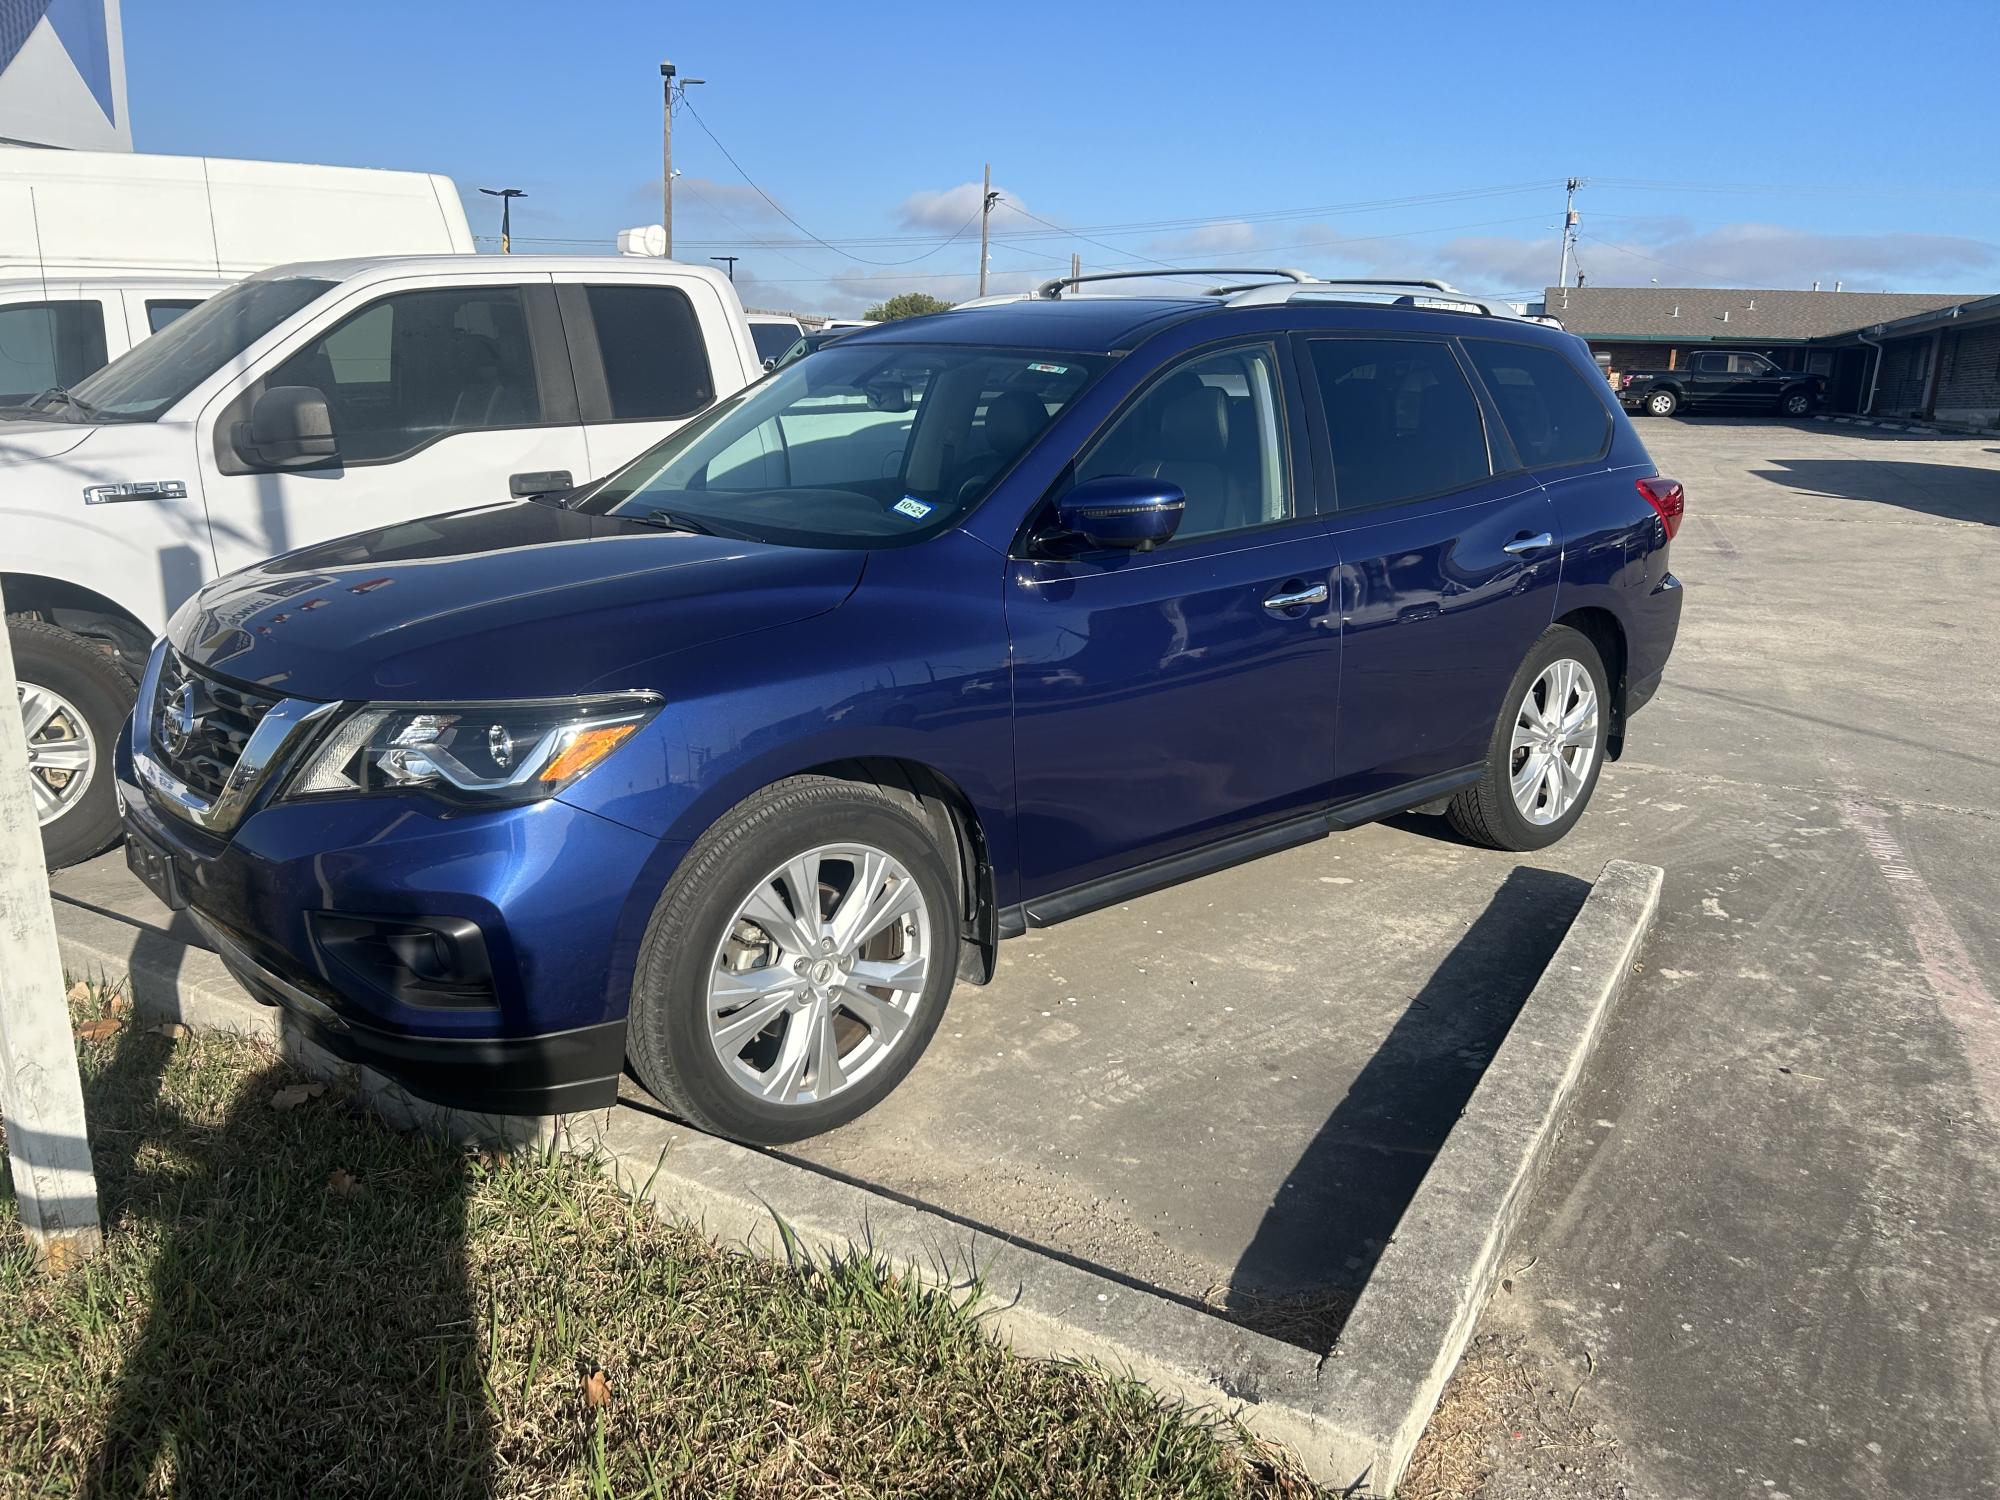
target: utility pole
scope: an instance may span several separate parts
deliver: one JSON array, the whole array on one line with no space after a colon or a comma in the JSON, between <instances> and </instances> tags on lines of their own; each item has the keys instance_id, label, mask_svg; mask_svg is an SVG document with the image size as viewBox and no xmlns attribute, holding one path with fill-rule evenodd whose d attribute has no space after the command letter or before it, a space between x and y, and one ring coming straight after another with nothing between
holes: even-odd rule
<instances>
[{"instance_id":1,"label":"utility pole","mask_svg":"<svg viewBox=\"0 0 2000 1500\"><path fill-rule=\"evenodd\" d=\"M672 130L673 110L676 93L685 94L686 87L703 84L705 80L697 78L679 78L675 64L663 60L660 67L663 89L663 208L662 225L665 236L664 258L672 259L673 253L673 181L675 174L672 161Z\"/></svg>"},{"instance_id":2,"label":"utility pole","mask_svg":"<svg viewBox=\"0 0 2000 1500\"><path fill-rule=\"evenodd\" d=\"M989 246L989 226L990 214L999 196L991 189L991 171L990 162L985 164L982 188L980 257L978 283L978 294L982 297L987 294Z\"/></svg>"},{"instance_id":3,"label":"utility pole","mask_svg":"<svg viewBox=\"0 0 2000 1500\"><path fill-rule=\"evenodd\" d=\"M1563 227L1562 250L1558 284L1563 293L1562 305L1565 309L1568 305L1569 270L1579 218L1574 206L1576 192L1585 184L1583 179L1571 177L1566 180L1566 209Z\"/></svg>"},{"instance_id":4,"label":"utility pole","mask_svg":"<svg viewBox=\"0 0 2000 1500\"><path fill-rule=\"evenodd\" d=\"M516 198L527 196L523 191L516 188L492 189L482 188L478 190L483 194L498 197L502 200L501 250L503 254L511 252L511 232L510 215L511 201Z\"/></svg>"},{"instance_id":5,"label":"utility pole","mask_svg":"<svg viewBox=\"0 0 2000 1500\"><path fill-rule=\"evenodd\" d=\"M1081 276L1080 253L1072 251L1070 270L1070 275L1072 282L1079 280Z\"/></svg>"},{"instance_id":6,"label":"utility pole","mask_svg":"<svg viewBox=\"0 0 2000 1500\"><path fill-rule=\"evenodd\" d=\"M10 636L0 629L0 1104L19 1219L30 1249L46 1268L57 1271L75 1257L91 1254L101 1245L101 1224L74 1039L66 1003L45 865L27 762L24 718L14 707L18 695Z\"/></svg>"},{"instance_id":7,"label":"utility pole","mask_svg":"<svg viewBox=\"0 0 2000 1500\"><path fill-rule=\"evenodd\" d=\"M713 261L726 263L729 280L733 285L734 275L734 266L741 257L731 254L729 255L714 255L707 257Z\"/></svg>"}]
</instances>

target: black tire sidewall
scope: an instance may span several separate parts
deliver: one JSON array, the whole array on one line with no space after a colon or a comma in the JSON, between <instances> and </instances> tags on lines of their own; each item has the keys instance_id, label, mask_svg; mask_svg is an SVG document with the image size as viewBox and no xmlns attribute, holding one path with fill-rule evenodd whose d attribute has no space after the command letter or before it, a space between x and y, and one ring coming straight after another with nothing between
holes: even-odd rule
<instances>
[{"instance_id":1,"label":"black tire sidewall","mask_svg":"<svg viewBox=\"0 0 2000 1500\"><path fill-rule=\"evenodd\" d=\"M1791 393L1781 398L1780 409L1781 415L1792 417L1802 416L1809 413L1811 404L1810 398L1798 393ZM1797 410L1793 409L1796 404Z\"/></svg>"},{"instance_id":2,"label":"black tire sidewall","mask_svg":"<svg viewBox=\"0 0 2000 1500\"><path fill-rule=\"evenodd\" d=\"M654 914L634 977L628 1048L646 1085L695 1124L732 1138L757 1144L780 1144L823 1133L859 1116L891 1093L921 1058L939 1025L956 976L959 937L956 882L914 807L907 810L867 788L828 783L808 790L810 803L761 820L755 801L733 812L691 851ZM724 926L755 882L797 852L845 840L871 844L897 858L913 874L930 908L933 953L927 985L900 1046L863 1080L823 1104L781 1107L754 1100L727 1077L710 1041L705 1012L709 967ZM649 1076L648 1061L664 1062L668 1077Z\"/></svg>"},{"instance_id":3,"label":"black tire sidewall","mask_svg":"<svg viewBox=\"0 0 2000 1500\"><path fill-rule=\"evenodd\" d=\"M1678 399L1670 392L1651 393L1646 399L1645 408L1650 415L1665 418L1673 415L1679 404ZM1666 404L1664 409L1656 407L1655 403L1663 400Z\"/></svg>"},{"instance_id":4,"label":"black tire sidewall","mask_svg":"<svg viewBox=\"0 0 2000 1500\"><path fill-rule=\"evenodd\" d=\"M69 701L85 717L94 742L95 759L88 787L76 805L40 830L45 860L51 869L74 864L102 852L116 841L120 827L114 786L113 751L136 690L117 660L90 643L57 628L34 621L10 620L8 625L17 681L43 686Z\"/></svg>"},{"instance_id":5,"label":"black tire sidewall","mask_svg":"<svg viewBox=\"0 0 2000 1500\"><path fill-rule=\"evenodd\" d=\"M1505 841L1504 848L1522 851L1547 847L1564 837L1587 810L1606 760L1611 704L1607 673L1600 654L1587 636L1567 626L1558 626L1545 633L1525 659L1509 689L1490 749L1486 778L1486 817ZM1585 786L1573 806L1559 819L1549 824L1531 823L1517 808L1511 790L1512 733L1518 708L1537 677L1553 662L1565 658L1576 660L1590 673L1599 706L1597 744Z\"/></svg>"}]
</instances>

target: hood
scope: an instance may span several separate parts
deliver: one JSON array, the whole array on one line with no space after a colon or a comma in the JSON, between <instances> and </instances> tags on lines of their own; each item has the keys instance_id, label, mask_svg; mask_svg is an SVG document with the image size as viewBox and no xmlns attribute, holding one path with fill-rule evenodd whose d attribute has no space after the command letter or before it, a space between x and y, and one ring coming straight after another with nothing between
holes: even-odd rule
<instances>
[{"instance_id":1,"label":"hood","mask_svg":"<svg viewBox=\"0 0 2000 1500\"><path fill-rule=\"evenodd\" d=\"M0 417L0 465L29 462L60 456L78 447L98 429L94 425Z\"/></svg>"},{"instance_id":2,"label":"hood","mask_svg":"<svg viewBox=\"0 0 2000 1500\"><path fill-rule=\"evenodd\" d=\"M544 697L625 689L667 690L668 657L829 611L844 601L862 575L864 552L776 546L667 530L615 516L582 515L542 503L522 502L422 518L302 549L215 581L193 599L169 628L176 647L218 673L286 694L313 699L428 700Z\"/></svg>"}]
</instances>

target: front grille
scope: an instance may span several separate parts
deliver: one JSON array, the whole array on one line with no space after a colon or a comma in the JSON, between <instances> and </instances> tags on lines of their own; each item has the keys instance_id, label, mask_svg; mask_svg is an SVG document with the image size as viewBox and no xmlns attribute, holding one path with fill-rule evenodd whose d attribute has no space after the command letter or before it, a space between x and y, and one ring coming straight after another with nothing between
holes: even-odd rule
<instances>
[{"instance_id":1,"label":"front grille","mask_svg":"<svg viewBox=\"0 0 2000 1500\"><path fill-rule=\"evenodd\" d=\"M149 729L153 755L160 765L189 789L212 801L220 796L253 731L278 699L204 675L169 648L161 667Z\"/></svg>"}]
</instances>

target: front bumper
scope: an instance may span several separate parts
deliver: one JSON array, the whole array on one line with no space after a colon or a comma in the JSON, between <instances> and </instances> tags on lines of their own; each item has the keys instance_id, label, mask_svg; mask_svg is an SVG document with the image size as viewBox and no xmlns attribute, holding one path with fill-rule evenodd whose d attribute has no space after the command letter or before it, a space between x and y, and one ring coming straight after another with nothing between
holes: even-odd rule
<instances>
[{"instance_id":1,"label":"front bumper","mask_svg":"<svg viewBox=\"0 0 2000 1500\"><path fill-rule=\"evenodd\" d=\"M251 813L223 840L160 808L134 777L128 724L114 761L126 830L166 857L173 886L229 970L257 1000L283 1008L309 1038L340 1058L375 1069L428 1101L489 1114L546 1114L607 1106L615 1100L638 940L672 863L670 848L617 823L558 801L469 813L409 797L362 797L266 806ZM404 936L433 929L461 935L476 961L429 984L385 957ZM357 948L354 931L388 935Z\"/></svg>"}]
</instances>

